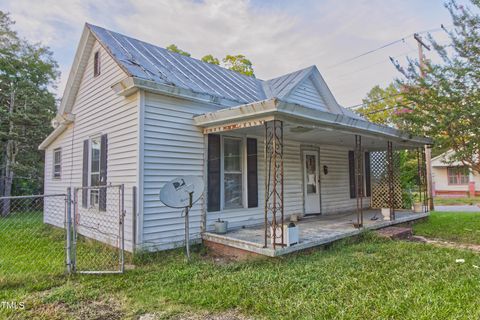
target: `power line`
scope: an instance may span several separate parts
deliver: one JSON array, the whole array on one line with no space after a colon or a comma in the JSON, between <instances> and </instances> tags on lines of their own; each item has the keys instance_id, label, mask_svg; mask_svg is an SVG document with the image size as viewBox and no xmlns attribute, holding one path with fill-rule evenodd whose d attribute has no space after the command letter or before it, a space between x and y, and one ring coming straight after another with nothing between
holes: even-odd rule
<instances>
[{"instance_id":1,"label":"power line","mask_svg":"<svg viewBox=\"0 0 480 320\"><path fill-rule=\"evenodd\" d=\"M377 99L376 100L370 101L364 103L358 104L351 106L347 107L347 109L354 109L365 105L369 105L375 103L380 102L386 99L391 98L402 95L402 93L396 93L398 94L394 94Z\"/></svg>"},{"instance_id":2,"label":"power line","mask_svg":"<svg viewBox=\"0 0 480 320\"><path fill-rule=\"evenodd\" d=\"M338 76L335 78L341 78L345 76L350 75L354 73L370 69L378 65L386 63L391 61L389 59L385 59L376 63L368 65L362 68L357 69L350 72L345 73ZM417 49L413 49L411 50L406 52L395 56L392 57L394 58L398 58L406 56L409 54L417 51Z\"/></svg>"},{"instance_id":3,"label":"power line","mask_svg":"<svg viewBox=\"0 0 480 320\"><path fill-rule=\"evenodd\" d=\"M327 67L327 69L331 69L339 66L357 59L362 57L380 50L395 44L406 41L405 40L405 38L400 38L402 39L396 40L381 46L375 49L373 49L358 55L339 62L329 67Z\"/></svg>"},{"instance_id":4,"label":"power line","mask_svg":"<svg viewBox=\"0 0 480 320\"><path fill-rule=\"evenodd\" d=\"M365 52L355 56L339 62L326 68L327 70L330 69L337 67L344 64L355 60L388 47L401 42L405 42L406 39L412 37L416 34L421 34L446 30L443 26L443 25L441 26L443 27L430 29L410 34L397 40L392 41L383 45L379 47Z\"/></svg>"}]
</instances>

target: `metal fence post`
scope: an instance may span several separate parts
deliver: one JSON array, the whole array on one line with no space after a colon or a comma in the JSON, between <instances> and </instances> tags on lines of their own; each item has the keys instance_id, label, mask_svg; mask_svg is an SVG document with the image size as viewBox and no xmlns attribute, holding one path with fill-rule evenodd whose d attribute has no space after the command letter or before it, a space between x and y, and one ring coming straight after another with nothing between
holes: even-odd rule
<instances>
[{"instance_id":1,"label":"metal fence post","mask_svg":"<svg viewBox=\"0 0 480 320\"><path fill-rule=\"evenodd\" d=\"M67 273L70 274L72 273L72 269L71 248L72 248L71 243L71 221L72 223L71 215L72 211L71 210L71 203L72 205L71 196L71 189L69 186L67 189L66 202L67 200L66 208L67 206L66 219L66 225L65 229L66 233L66 242L67 240L66 249L66 257Z\"/></svg>"},{"instance_id":2,"label":"metal fence post","mask_svg":"<svg viewBox=\"0 0 480 320\"><path fill-rule=\"evenodd\" d=\"M137 224L137 187L133 185L132 190L132 252L134 255L136 250Z\"/></svg>"},{"instance_id":3,"label":"metal fence post","mask_svg":"<svg viewBox=\"0 0 480 320\"><path fill-rule=\"evenodd\" d=\"M121 258L120 256L121 262L121 273L125 272L124 271L124 267L125 263L124 258L124 252L125 248L124 239L124 219L125 215L124 204L124 184L121 184L120 188L121 190L121 210L120 217L121 237Z\"/></svg>"},{"instance_id":4,"label":"metal fence post","mask_svg":"<svg viewBox=\"0 0 480 320\"><path fill-rule=\"evenodd\" d=\"M76 273L77 248L77 233L76 226L77 204L78 200L77 193L78 195L78 190L77 188L73 188L73 206L74 208L72 218L72 230L73 236L71 250L71 254L72 272Z\"/></svg>"}]
</instances>

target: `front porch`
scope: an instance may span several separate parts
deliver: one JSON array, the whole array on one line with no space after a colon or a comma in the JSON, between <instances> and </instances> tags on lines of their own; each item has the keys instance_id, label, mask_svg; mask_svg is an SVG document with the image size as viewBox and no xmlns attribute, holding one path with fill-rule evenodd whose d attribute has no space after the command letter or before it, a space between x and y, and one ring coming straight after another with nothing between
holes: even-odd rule
<instances>
[{"instance_id":1,"label":"front porch","mask_svg":"<svg viewBox=\"0 0 480 320\"><path fill-rule=\"evenodd\" d=\"M363 230L378 229L427 217L426 158L424 146L431 143L430 139L415 137L392 128L376 125L357 117L331 113L277 100L271 100L260 103L237 107L197 116L193 119L209 137L207 157L207 209L204 213L202 239L216 245L268 256L277 256L304 249L325 244L361 233ZM228 151L228 161L235 160L235 172L243 183L230 184L231 177L224 176L226 141L237 140L235 152ZM285 238L286 228L292 216L301 218L298 223L300 238L297 244L290 246ZM400 165L406 155L402 150L408 150L408 158L415 163L416 178L408 177L410 183L406 187L401 174ZM213 223L217 220L234 224L226 235L212 234ZM254 138L260 142L245 153L241 152L242 139ZM236 191L237 208L233 211L224 204L232 200L232 194L225 191L233 186ZM414 196L417 210L423 213L412 214ZM250 190L255 197L254 205L250 206ZM385 221L380 212L380 207L387 211ZM263 226L257 223L263 214ZM253 163L253 176L248 166Z\"/></svg>"},{"instance_id":2,"label":"front porch","mask_svg":"<svg viewBox=\"0 0 480 320\"><path fill-rule=\"evenodd\" d=\"M398 210L396 213L396 219L392 221L388 220L384 220L379 210L371 209L364 211L364 221L363 228L357 228L353 225L357 220L357 216L356 212L349 212L340 214L321 216L308 216L295 223L299 228L300 236L300 240L298 244L286 247L277 246L274 248L270 242L265 248L264 244L264 226L260 225L256 226L231 230L227 234L223 235L210 232L203 233L202 238L203 240L227 247L234 248L251 253L272 257L284 255L314 247L320 246L332 243L339 240L357 235L366 230L376 230L391 226L408 223L423 219L429 216L429 212L423 213L414 213L408 210ZM372 220L375 216L379 219Z\"/></svg>"}]
</instances>

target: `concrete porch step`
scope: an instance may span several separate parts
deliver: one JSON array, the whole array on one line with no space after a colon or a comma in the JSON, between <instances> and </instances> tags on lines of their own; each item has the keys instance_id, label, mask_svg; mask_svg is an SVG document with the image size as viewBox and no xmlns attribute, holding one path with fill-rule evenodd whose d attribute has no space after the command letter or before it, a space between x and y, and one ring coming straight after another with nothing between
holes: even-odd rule
<instances>
[{"instance_id":1,"label":"concrete porch step","mask_svg":"<svg viewBox=\"0 0 480 320\"><path fill-rule=\"evenodd\" d=\"M392 239L407 239L411 237L412 237L412 228L406 227L402 227L390 226L392 227L388 227L381 229L375 231L379 236Z\"/></svg>"}]
</instances>

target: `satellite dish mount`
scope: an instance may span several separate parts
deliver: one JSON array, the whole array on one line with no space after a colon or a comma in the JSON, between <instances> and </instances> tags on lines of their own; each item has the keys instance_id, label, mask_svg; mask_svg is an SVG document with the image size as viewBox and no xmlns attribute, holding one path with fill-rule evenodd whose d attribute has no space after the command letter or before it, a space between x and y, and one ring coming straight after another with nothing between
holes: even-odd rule
<instances>
[{"instance_id":1,"label":"satellite dish mount","mask_svg":"<svg viewBox=\"0 0 480 320\"><path fill-rule=\"evenodd\" d=\"M190 251L189 244L190 240L189 233L189 212L195 202L199 200L204 191L204 183L202 177L192 176L185 176L176 178L165 184L160 193L160 201L170 208L183 208L182 214L185 218L185 242L187 259L190 259Z\"/></svg>"}]
</instances>

